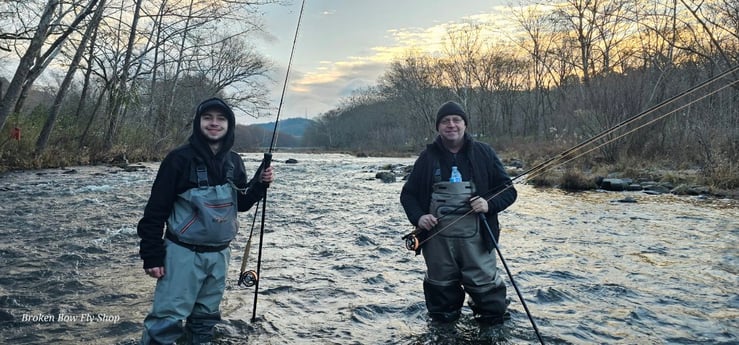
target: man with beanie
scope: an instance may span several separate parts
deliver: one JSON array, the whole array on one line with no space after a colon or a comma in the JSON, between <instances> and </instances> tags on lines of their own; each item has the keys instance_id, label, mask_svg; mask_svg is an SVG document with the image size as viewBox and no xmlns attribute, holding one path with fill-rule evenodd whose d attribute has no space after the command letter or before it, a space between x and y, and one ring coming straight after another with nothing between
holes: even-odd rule
<instances>
[{"instance_id":1,"label":"man with beanie","mask_svg":"<svg viewBox=\"0 0 739 345\"><path fill-rule=\"evenodd\" d=\"M274 180L272 168L260 166L253 178L248 180L241 157L232 151L236 122L232 109L220 98L212 98L204 101L197 107L192 125L193 130L188 142L170 152L161 163L151 190L151 194L137 229L140 239L140 255L145 273L157 280L152 309L145 319L141 344L173 344L187 333L192 344L210 344L214 326L221 320L219 307L225 289L230 253L229 245L238 231L237 211L246 211L262 198L268 185Z\"/></svg>"},{"instance_id":2,"label":"man with beanie","mask_svg":"<svg viewBox=\"0 0 739 345\"><path fill-rule=\"evenodd\" d=\"M423 254L427 269L423 284L426 305L431 320L437 323L447 323L455 321L460 317L466 294L470 296L469 304L476 319L485 324L502 323L507 315L506 288L497 268L493 241L487 229L480 219L480 214L485 217L497 242L500 233L497 215L516 201L517 193L499 158L489 145L475 140L465 132L468 124L468 118L460 104L446 101L438 110L436 120L437 137L419 155L400 195L400 201L410 222L417 227L415 233L421 246L417 251ZM450 180L453 171L461 173L461 182L455 179Z\"/></svg>"}]
</instances>

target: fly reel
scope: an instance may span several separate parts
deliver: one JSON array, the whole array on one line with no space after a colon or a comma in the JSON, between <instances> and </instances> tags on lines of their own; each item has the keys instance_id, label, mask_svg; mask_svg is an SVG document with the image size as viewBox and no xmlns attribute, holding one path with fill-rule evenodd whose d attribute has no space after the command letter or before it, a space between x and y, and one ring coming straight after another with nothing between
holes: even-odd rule
<instances>
[{"instance_id":1,"label":"fly reel","mask_svg":"<svg viewBox=\"0 0 739 345\"><path fill-rule=\"evenodd\" d=\"M238 281L238 285L241 286L246 287L250 287L255 286L258 280L258 276L255 270L249 270L241 273Z\"/></svg>"},{"instance_id":2,"label":"fly reel","mask_svg":"<svg viewBox=\"0 0 739 345\"><path fill-rule=\"evenodd\" d=\"M417 237L414 233L410 233L404 237L405 241L405 248L411 251L416 251L419 246L419 241Z\"/></svg>"},{"instance_id":3,"label":"fly reel","mask_svg":"<svg viewBox=\"0 0 739 345\"><path fill-rule=\"evenodd\" d=\"M421 231L419 228L415 228L414 231L413 231L402 237L402 238L405 242L405 248L411 251L416 251L420 246L420 242L417 235Z\"/></svg>"}]
</instances>

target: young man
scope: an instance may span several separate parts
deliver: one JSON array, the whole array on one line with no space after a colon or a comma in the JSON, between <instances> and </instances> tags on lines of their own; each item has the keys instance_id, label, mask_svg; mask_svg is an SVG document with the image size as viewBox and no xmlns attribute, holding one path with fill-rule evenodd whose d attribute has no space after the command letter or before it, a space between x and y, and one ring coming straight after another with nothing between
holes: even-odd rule
<instances>
[{"instance_id":1,"label":"young man","mask_svg":"<svg viewBox=\"0 0 739 345\"><path fill-rule=\"evenodd\" d=\"M172 344L185 333L184 321L194 344L210 343L213 335L213 328L220 320L219 306L224 292L230 254L229 244L238 231L237 211L246 211L263 197L268 184L274 181L272 167L259 168L258 175L248 182L242 158L231 150L234 142L235 116L230 107L221 99L211 98L202 102L197 108L193 123L193 130L188 143L170 152L161 163L143 216L138 225L138 234L141 238L140 251L145 273L157 280L152 309L144 321L142 344Z\"/></svg>"},{"instance_id":2,"label":"young man","mask_svg":"<svg viewBox=\"0 0 739 345\"><path fill-rule=\"evenodd\" d=\"M437 138L421 152L401 192L400 199L408 218L419 230L418 235L427 269L423 284L426 303L430 318L434 321L444 323L455 321L460 316L466 293L470 296L470 306L478 320L495 323L503 321L507 309L505 284L497 271L493 240L479 215L484 215L497 241L499 230L497 214L512 204L517 198L517 193L500 160L489 145L474 140L466 133L467 117L461 106L454 102L447 102L438 109L436 121ZM461 172L461 182L449 182L452 169Z\"/></svg>"}]
</instances>

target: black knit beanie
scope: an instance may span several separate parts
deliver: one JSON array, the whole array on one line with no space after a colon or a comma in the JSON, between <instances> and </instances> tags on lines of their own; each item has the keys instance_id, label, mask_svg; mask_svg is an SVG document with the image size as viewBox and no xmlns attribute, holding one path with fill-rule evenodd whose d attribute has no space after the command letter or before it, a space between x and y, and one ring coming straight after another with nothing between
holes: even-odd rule
<instances>
[{"instance_id":1,"label":"black knit beanie","mask_svg":"<svg viewBox=\"0 0 739 345\"><path fill-rule=\"evenodd\" d=\"M436 122L436 126L437 130L442 118L448 115L457 115L462 117L466 127L468 123L466 114L462 108L460 104L452 101L448 101L441 106L437 112Z\"/></svg>"},{"instance_id":2,"label":"black knit beanie","mask_svg":"<svg viewBox=\"0 0 739 345\"><path fill-rule=\"evenodd\" d=\"M199 104L196 110L195 120L199 121L200 116L208 110L211 109L217 109L221 111L227 118L230 126L235 126L235 115L232 110L222 99L214 97L203 101Z\"/></svg>"}]
</instances>

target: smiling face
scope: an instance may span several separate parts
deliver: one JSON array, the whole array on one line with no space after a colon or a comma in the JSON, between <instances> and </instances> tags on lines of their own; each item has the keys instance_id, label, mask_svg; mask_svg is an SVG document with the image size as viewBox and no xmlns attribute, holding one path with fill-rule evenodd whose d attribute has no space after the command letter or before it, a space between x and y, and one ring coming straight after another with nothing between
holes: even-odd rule
<instances>
[{"instance_id":1,"label":"smiling face","mask_svg":"<svg viewBox=\"0 0 739 345\"><path fill-rule=\"evenodd\" d=\"M466 125L463 117L459 115L448 115L443 117L440 121L437 129L445 145L451 148L460 147L464 140L464 136L466 128Z\"/></svg>"},{"instance_id":2,"label":"smiling face","mask_svg":"<svg viewBox=\"0 0 739 345\"><path fill-rule=\"evenodd\" d=\"M208 109L203 112L200 117L200 125L201 131L207 140L212 143L218 142L225 137L228 131L229 122L227 116L220 110L216 108Z\"/></svg>"}]
</instances>

